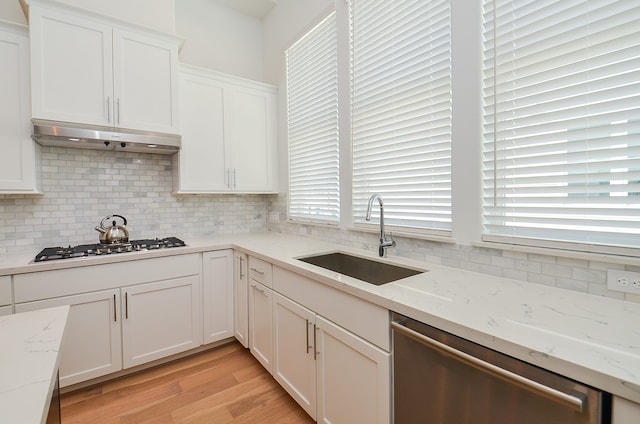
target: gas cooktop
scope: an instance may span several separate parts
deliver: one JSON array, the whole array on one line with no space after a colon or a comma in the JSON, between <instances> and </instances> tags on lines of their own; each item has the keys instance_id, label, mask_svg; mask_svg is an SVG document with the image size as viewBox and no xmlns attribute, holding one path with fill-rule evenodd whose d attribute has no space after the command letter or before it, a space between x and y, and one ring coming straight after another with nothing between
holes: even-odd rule
<instances>
[{"instance_id":1,"label":"gas cooktop","mask_svg":"<svg viewBox=\"0 0 640 424\"><path fill-rule=\"evenodd\" d=\"M161 239L152 239L134 240L127 243L111 244L103 244L99 243L64 247L54 247L46 248L36 255L34 262L38 262L54 260L106 255L112 254L161 249L186 246L185 242L175 237L169 237Z\"/></svg>"}]
</instances>

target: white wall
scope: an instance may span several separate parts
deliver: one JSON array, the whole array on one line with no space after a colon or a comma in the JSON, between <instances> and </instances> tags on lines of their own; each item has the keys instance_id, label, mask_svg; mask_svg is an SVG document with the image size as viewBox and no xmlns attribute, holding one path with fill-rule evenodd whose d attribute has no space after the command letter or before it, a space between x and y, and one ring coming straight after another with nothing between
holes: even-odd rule
<instances>
[{"instance_id":1,"label":"white wall","mask_svg":"<svg viewBox=\"0 0 640 424\"><path fill-rule=\"evenodd\" d=\"M57 1L105 15L113 17L165 32L170 33L175 33L175 9L174 0L80 0L57 0Z\"/></svg>"},{"instance_id":2,"label":"white wall","mask_svg":"<svg viewBox=\"0 0 640 424\"><path fill-rule=\"evenodd\" d=\"M186 41L180 53L180 62L186 63L259 81L263 80L262 24L260 20L242 14L226 7L217 4L209 0L176 0L176 31L179 36L184 37Z\"/></svg>"},{"instance_id":3,"label":"white wall","mask_svg":"<svg viewBox=\"0 0 640 424\"><path fill-rule=\"evenodd\" d=\"M59 2L86 9L123 20L132 22L164 32L175 33L175 9L174 0L137 0L133 1L127 0L58 0ZM6 20L23 24L27 24L27 20L23 12L24 2L29 0L0 0L0 19Z\"/></svg>"},{"instance_id":4,"label":"white wall","mask_svg":"<svg viewBox=\"0 0 640 424\"><path fill-rule=\"evenodd\" d=\"M278 0L275 6L263 21L263 28L262 35L264 55L264 72L265 82L276 85L284 83L285 71L284 50L290 46L294 41L310 29L314 24L319 22L334 6L334 0L316 0L312 1L290 0Z\"/></svg>"}]
</instances>

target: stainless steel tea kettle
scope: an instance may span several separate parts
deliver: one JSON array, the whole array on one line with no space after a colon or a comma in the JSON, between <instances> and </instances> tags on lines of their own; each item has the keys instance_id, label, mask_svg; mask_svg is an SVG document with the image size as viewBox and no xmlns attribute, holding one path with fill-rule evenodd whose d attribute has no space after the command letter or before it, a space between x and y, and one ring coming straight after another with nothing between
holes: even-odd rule
<instances>
[{"instance_id":1,"label":"stainless steel tea kettle","mask_svg":"<svg viewBox=\"0 0 640 424\"><path fill-rule=\"evenodd\" d=\"M100 244L114 244L127 243L129 240L129 233L125 226L127 225L127 220L122 215L115 215L107 216L102 219L99 226L94 227L100 234ZM124 224L120 225L116 225L116 219L112 220L112 224L109 228L104 226L105 221L109 220L116 217L121 218Z\"/></svg>"}]
</instances>

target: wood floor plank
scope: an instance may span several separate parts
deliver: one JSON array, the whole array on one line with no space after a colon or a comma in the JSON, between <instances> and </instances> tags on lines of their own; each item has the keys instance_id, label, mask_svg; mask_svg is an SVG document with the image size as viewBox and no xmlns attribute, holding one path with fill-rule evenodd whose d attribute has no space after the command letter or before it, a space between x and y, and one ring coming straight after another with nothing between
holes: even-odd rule
<instances>
[{"instance_id":1,"label":"wood floor plank","mask_svg":"<svg viewBox=\"0 0 640 424\"><path fill-rule=\"evenodd\" d=\"M142 371L123 378L114 379L103 384L103 392L108 392L118 390L124 387L164 377L179 379L182 374L191 374L194 369L207 369L211 366L209 363L237 352L239 352L244 348L238 343L231 343L217 348L171 362L167 364Z\"/></svg>"},{"instance_id":2,"label":"wood floor plank","mask_svg":"<svg viewBox=\"0 0 640 424\"><path fill-rule=\"evenodd\" d=\"M234 342L198 354L114 380L62 395L61 401L62 419L65 424L85 423L106 424L217 424L255 423L310 424L314 422L262 367L249 352L238 343Z\"/></svg>"}]
</instances>

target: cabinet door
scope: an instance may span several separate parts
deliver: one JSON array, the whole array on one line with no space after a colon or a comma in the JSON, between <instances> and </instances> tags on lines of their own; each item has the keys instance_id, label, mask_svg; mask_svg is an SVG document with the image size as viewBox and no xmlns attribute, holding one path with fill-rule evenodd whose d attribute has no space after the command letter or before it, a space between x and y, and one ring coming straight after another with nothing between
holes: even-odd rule
<instances>
[{"instance_id":1,"label":"cabinet door","mask_svg":"<svg viewBox=\"0 0 640 424\"><path fill-rule=\"evenodd\" d=\"M275 191L275 165L276 161L275 152L276 127L275 116L275 93L239 86L229 90L227 106L229 110L227 114L228 141L231 145L231 161L233 169L232 181L233 189L238 191L261 192Z\"/></svg>"},{"instance_id":2,"label":"cabinet door","mask_svg":"<svg viewBox=\"0 0 640 424\"><path fill-rule=\"evenodd\" d=\"M117 28L113 29L114 106L115 125L124 128L174 133L179 132L178 123L177 68L178 58L177 43L164 41L160 39Z\"/></svg>"},{"instance_id":3,"label":"cabinet door","mask_svg":"<svg viewBox=\"0 0 640 424\"><path fill-rule=\"evenodd\" d=\"M234 252L234 269L233 273L234 285L234 334L237 340L246 348L249 340L248 333L248 286L247 263L247 255L240 252Z\"/></svg>"},{"instance_id":4,"label":"cabinet door","mask_svg":"<svg viewBox=\"0 0 640 424\"><path fill-rule=\"evenodd\" d=\"M11 307L13 302L12 289L11 276L0 276L0 306L7 306Z\"/></svg>"},{"instance_id":5,"label":"cabinet door","mask_svg":"<svg viewBox=\"0 0 640 424\"><path fill-rule=\"evenodd\" d=\"M249 285L249 343L250 351L269 373L273 373L273 369L272 360L273 356L272 325L273 294L272 290L255 281L250 280Z\"/></svg>"},{"instance_id":6,"label":"cabinet door","mask_svg":"<svg viewBox=\"0 0 640 424\"><path fill-rule=\"evenodd\" d=\"M122 370L121 337L121 312L118 308L120 301L120 289L115 289L91 293L68 296L47 300L16 304L16 313L65 305L70 305L69 317L65 331L63 350L60 362L60 383L62 387Z\"/></svg>"},{"instance_id":7,"label":"cabinet door","mask_svg":"<svg viewBox=\"0 0 640 424\"><path fill-rule=\"evenodd\" d=\"M234 336L233 325L233 302L234 298L233 287L233 253L230 249L203 253L203 344L210 343Z\"/></svg>"},{"instance_id":8,"label":"cabinet door","mask_svg":"<svg viewBox=\"0 0 640 424\"><path fill-rule=\"evenodd\" d=\"M638 423L640 416L640 404L637 404L625 399L615 396L614 395L613 400L612 416L613 414L612 424L634 424Z\"/></svg>"},{"instance_id":9,"label":"cabinet door","mask_svg":"<svg viewBox=\"0 0 640 424\"><path fill-rule=\"evenodd\" d=\"M176 191L182 192L199 192L228 191L228 160L224 142L224 124L223 120L224 88L222 84L210 79L182 71L180 78L180 110L181 118L182 146L180 152L175 156L178 162L176 168L178 174L174 180L180 181Z\"/></svg>"},{"instance_id":10,"label":"cabinet door","mask_svg":"<svg viewBox=\"0 0 640 424\"><path fill-rule=\"evenodd\" d=\"M281 385L302 407L312 418L316 419L316 352L314 340L315 313L275 292L274 294L273 311L274 351L274 377Z\"/></svg>"},{"instance_id":11,"label":"cabinet door","mask_svg":"<svg viewBox=\"0 0 640 424\"><path fill-rule=\"evenodd\" d=\"M31 137L31 120L29 66L29 44L28 31L24 28L0 22L0 85L0 143L2 153L0 157L0 193L30 193L37 192L36 163L36 146Z\"/></svg>"},{"instance_id":12,"label":"cabinet door","mask_svg":"<svg viewBox=\"0 0 640 424\"><path fill-rule=\"evenodd\" d=\"M199 275L193 275L174 279L122 288L124 317L123 324L123 357L124 369L200 346L202 338L200 306Z\"/></svg>"},{"instance_id":13,"label":"cabinet door","mask_svg":"<svg viewBox=\"0 0 640 424\"><path fill-rule=\"evenodd\" d=\"M113 103L112 28L99 22L74 15L51 10L44 11L35 5L30 6L32 110L33 118L101 125L114 125L111 110Z\"/></svg>"},{"instance_id":14,"label":"cabinet door","mask_svg":"<svg viewBox=\"0 0 640 424\"><path fill-rule=\"evenodd\" d=\"M386 424L390 422L390 354L376 347L362 339L317 315L316 322L318 359L317 363L318 381L318 411L317 422L339 424L355 423Z\"/></svg>"}]
</instances>

